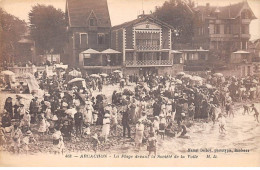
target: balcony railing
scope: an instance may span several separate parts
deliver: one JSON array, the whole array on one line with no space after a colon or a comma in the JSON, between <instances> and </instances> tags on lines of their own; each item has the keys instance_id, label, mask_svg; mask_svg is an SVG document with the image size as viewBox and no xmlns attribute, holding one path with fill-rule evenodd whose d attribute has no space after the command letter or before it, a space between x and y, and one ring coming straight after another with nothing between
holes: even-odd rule
<instances>
[{"instance_id":1,"label":"balcony railing","mask_svg":"<svg viewBox=\"0 0 260 170\"><path fill-rule=\"evenodd\" d=\"M242 24L250 24L251 20L252 19L242 19L241 22L242 20Z\"/></svg>"},{"instance_id":2,"label":"balcony railing","mask_svg":"<svg viewBox=\"0 0 260 170\"><path fill-rule=\"evenodd\" d=\"M251 35L249 34L241 34L241 38L245 38L250 39L251 37Z\"/></svg>"},{"instance_id":3,"label":"balcony railing","mask_svg":"<svg viewBox=\"0 0 260 170\"><path fill-rule=\"evenodd\" d=\"M170 60L149 60L141 61L143 60L139 60L137 61L126 61L125 63L127 67L143 66L170 66L174 63Z\"/></svg>"},{"instance_id":4,"label":"balcony railing","mask_svg":"<svg viewBox=\"0 0 260 170\"><path fill-rule=\"evenodd\" d=\"M139 51L156 51L160 50L160 45L136 45L136 50Z\"/></svg>"}]
</instances>

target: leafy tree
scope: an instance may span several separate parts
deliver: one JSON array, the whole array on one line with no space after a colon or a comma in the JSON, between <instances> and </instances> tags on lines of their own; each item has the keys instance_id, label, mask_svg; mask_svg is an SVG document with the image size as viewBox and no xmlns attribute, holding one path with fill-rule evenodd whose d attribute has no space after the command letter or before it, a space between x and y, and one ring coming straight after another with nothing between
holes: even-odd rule
<instances>
[{"instance_id":1,"label":"leafy tree","mask_svg":"<svg viewBox=\"0 0 260 170\"><path fill-rule=\"evenodd\" d=\"M12 62L15 56L15 51L16 43L20 40L22 35L26 32L26 23L23 21L14 16L7 13L1 8L0 9L0 62L3 63L4 61L7 62Z\"/></svg>"},{"instance_id":2,"label":"leafy tree","mask_svg":"<svg viewBox=\"0 0 260 170\"><path fill-rule=\"evenodd\" d=\"M37 4L39 5L33 6L33 7L29 14L30 26L31 34L32 38L35 42L37 51L37 53L61 53L65 43L66 39L66 25L65 16L64 12L59 9L57 9L52 6L48 6Z\"/></svg>"},{"instance_id":3,"label":"leafy tree","mask_svg":"<svg viewBox=\"0 0 260 170\"><path fill-rule=\"evenodd\" d=\"M160 7L156 7L155 12L152 14L159 19L171 25L175 28L174 35L174 40L180 43L187 43L191 42L193 34L194 19L193 10L194 6L194 2L191 0L187 1L183 0L169 0L171 1L167 1Z\"/></svg>"}]
</instances>

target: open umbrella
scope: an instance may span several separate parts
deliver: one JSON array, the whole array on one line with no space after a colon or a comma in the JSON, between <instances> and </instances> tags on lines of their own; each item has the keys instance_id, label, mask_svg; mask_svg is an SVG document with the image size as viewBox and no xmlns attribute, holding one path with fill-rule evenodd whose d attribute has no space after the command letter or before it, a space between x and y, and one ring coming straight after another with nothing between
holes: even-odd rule
<instances>
[{"instance_id":1,"label":"open umbrella","mask_svg":"<svg viewBox=\"0 0 260 170\"><path fill-rule=\"evenodd\" d=\"M108 74L103 73L101 74L99 75L103 77L108 77Z\"/></svg>"},{"instance_id":2,"label":"open umbrella","mask_svg":"<svg viewBox=\"0 0 260 170\"><path fill-rule=\"evenodd\" d=\"M100 76L96 74L91 74L90 77L99 78L100 78Z\"/></svg>"},{"instance_id":3,"label":"open umbrella","mask_svg":"<svg viewBox=\"0 0 260 170\"><path fill-rule=\"evenodd\" d=\"M11 76L11 75L15 75L15 73L9 70L4 70L6 71L2 71L1 74Z\"/></svg>"},{"instance_id":4,"label":"open umbrella","mask_svg":"<svg viewBox=\"0 0 260 170\"><path fill-rule=\"evenodd\" d=\"M184 72L180 72L175 75L182 76L186 74Z\"/></svg>"},{"instance_id":5,"label":"open umbrella","mask_svg":"<svg viewBox=\"0 0 260 170\"><path fill-rule=\"evenodd\" d=\"M191 79L193 77L191 75L187 74L186 74L182 76L182 78Z\"/></svg>"},{"instance_id":6,"label":"open umbrella","mask_svg":"<svg viewBox=\"0 0 260 170\"><path fill-rule=\"evenodd\" d=\"M112 72L116 73L121 73L123 71L118 70L116 70Z\"/></svg>"},{"instance_id":7,"label":"open umbrella","mask_svg":"<svg viewBox=\"0 0 260 170\"><path fill-rule=\"evenodd\" d=\"M178 79L176 80L176 84L182 84L182 81Z\"/></svg>"},{"instance_id":8,"label":"open umbrella","mask_svg":"<svg viewBox=\"0 0 260 170\"><path fill-rule=\"evenodd\" d=\"M75 78L71 80L67 83L70 84L76 82L85 81L83 78Z\"/></svg>"},{"instance_id":9,"label":"open umbrella","mask_svg":"<svg viewBox=\"0 0 260 170\"><path fill-rule=\"evenodd\" d=\"M204 80L200 77L198 76L194 76L193 75L192 80L197 81L202 81Z\"/></svg>"},{"instance_id":10,"label":"open umbrella","mask_svg":"<svg viewBox=\"0 0 260 170\"><path fill-rule=\"evenodd\" d=\"M203 88L212 89L213 87L213 86L209 84L206 84L201 86Z\"/></svg>"},{"instance_id":11,"label":"open umbrella","mask_svg":"<svg viewBox=\"0 0 260 170\"><path fill-rule=\"evenodd\" d=\"M216 73L212 75L218 77L223 77L223 74L221 73Z\"/></svg>"}]
</instances>

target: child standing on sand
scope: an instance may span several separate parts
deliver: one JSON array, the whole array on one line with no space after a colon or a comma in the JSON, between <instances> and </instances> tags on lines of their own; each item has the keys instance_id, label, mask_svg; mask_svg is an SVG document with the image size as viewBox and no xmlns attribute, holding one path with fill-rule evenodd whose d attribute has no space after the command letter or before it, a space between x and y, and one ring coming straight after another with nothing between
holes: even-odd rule
<instances>
[{"instance_id":1,"label":"child standing on sand","mask_svg":"<svg viewBox=\"0 0 260 170\"><path fill-rule=\"evenodd\" d=\"M96 133L92 136L92 141L94 153L95 151L95 154L98 149L100 142L98 138L98 136Z\"/></svg>"},{"instance_id":2,"label":"child standing on sand","mask_svg":"<svg viewBox=\"0 0 260 170\"><path fill-rule=\"evenodd\" d=\"M154 134L154 132L151 132L149 137L147 141L147 151L149 151L149 154L150 156L153 151L156 156L156 150L157 146L156 148L157 142L157 140Z\"/></svg>"}]
</instances>

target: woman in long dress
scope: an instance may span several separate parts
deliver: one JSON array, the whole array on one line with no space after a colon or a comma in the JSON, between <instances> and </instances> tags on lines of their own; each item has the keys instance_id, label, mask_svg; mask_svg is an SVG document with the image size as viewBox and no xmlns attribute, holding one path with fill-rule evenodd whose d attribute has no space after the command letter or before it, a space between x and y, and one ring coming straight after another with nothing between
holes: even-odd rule
<instances>
[{"instance_id":1,"label":"woman in long dress","mask_svg":"<svg viewBox=\"0 0 260 170\"><path fill-rule=\"evenodd\" d=\"M47 133L48 128L48 124L45 118L43 117L41 117L40 123L38 131L42 136L46 131Z\"/></svg>"},{"instance_id":2,"label":"woman in long dress","mask_svg":"<svg viewBox=\"0 0 260 170\"><path fill-rule=\"evenodd\" d=\"M135 145L138 149L139 152L142 143L144 131L144 125L140 122L142 121L138 120L136 126L135 142Z\"/></svg>"},{"instance_id":3,"label":"woman in long dress","mask_svg":"<svg viewBox=\"0 0 260 170\"><path fill-rule=\"evenodd\" d=\"M110 115L109 114L105 114L104 116L102 130L102 135L104 138L105 142L106 142L109 135L110 129Z\"/></svg>"}]
</instances>

